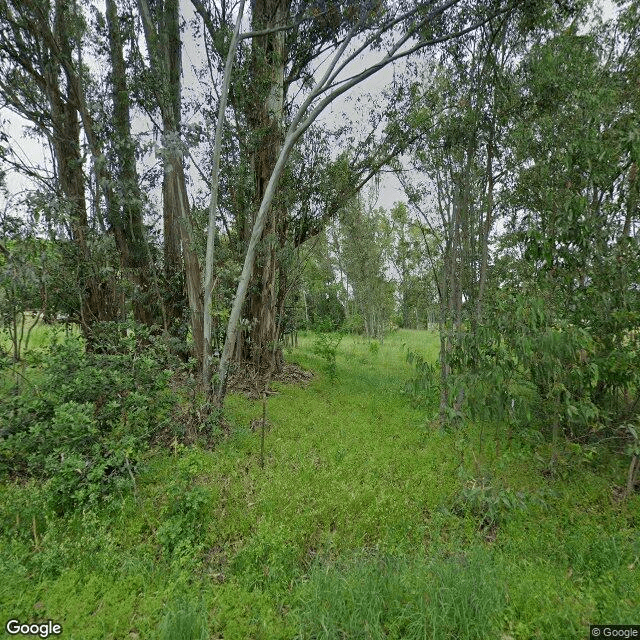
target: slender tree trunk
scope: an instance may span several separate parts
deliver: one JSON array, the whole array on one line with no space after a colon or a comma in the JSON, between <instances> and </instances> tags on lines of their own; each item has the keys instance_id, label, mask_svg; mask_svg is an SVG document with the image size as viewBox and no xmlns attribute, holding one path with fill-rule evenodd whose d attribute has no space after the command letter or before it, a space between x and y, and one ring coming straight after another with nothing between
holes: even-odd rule
<instances>
[{"instance_id":1,"label":"slender tree trunk","mask_svg":"<svg viewBox=\"0 0 640 640\"><path fill-rule=\"evenodd\" d=\"M219 183L219 174L222 134L224 123L224 115L230 86L238 36L244 11L244 0L240 0L235 28L228 50L225 66L224 76L216 125L211 183L211 194L207 234L206 263L204 277L204 325L203 330L204 346L203 369L202 367L203 384L208 393L212 395L211 376L210 369L212 353L211 341L212 333L212 311L214 267L213 268L216 232L216 219Z\"/></svg>"},{"instance_id":2,"label":"slender tree trunk","mask_svg":"<svg viewBox=\"0 0 640 640\"><path fill-rule=\"evenodd\" d=\"M479 323L482 313L482 307L484 295L488 265L488 251L489 237L493 223L494 189L493 164L493 143L494 131L492 129L487 149L487 162L486 166L487 180L486 207L481 227L480 248L480 263L476 310L476 318Z\"/></svg>"},{"instance_id":3,"label":"slender tree trunk","mask_svg":"<svg viewBox=\"0 0 640 640\"><path fill-rule=\"evenodd\" d=\"M240 316L255 263L258 243L262 236L267 216L273 201L279 180L283 172L290 153L297 140L304 131L304 125L292 131L288 134L269 181L255 221L245 257L243 268L239 281L227 326L225 342L219 365L218 386L216 393L217 403L222 406L226 392L229 367L239 333ZM312 122L308 118L306 122Z\"/></svg>"},{"instance_id":4,"label":"slender tree trunk","mask_svg":"<svg viewBox=\"0 0 640 640\"><path fill-rule=\"evenodd\" d=\"M629 189L624 224L622 232L622 237L631 237L631 225L632 221L637 215L639 195L638 176L638 167L636 163L633 163L630 168L628 177Z\"/></svg>"}]
</instances>

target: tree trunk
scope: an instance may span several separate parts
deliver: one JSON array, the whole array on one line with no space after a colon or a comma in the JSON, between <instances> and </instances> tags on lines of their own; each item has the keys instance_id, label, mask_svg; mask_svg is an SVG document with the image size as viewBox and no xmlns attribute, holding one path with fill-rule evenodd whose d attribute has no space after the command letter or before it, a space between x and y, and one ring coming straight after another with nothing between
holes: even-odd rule
<instances>
[{"instance_id":1,"label":"tree trunk","mask_svg":"<svg viewBox=\"0 0 640 640\"><path fill-rule=\"evenodd\" d=\"M252 163L255 183L255 207L257 211L264 197L267 185L275 167L283 141L285 50L285 32L276 32L254 39L252 54L253 61L254 87L267 87L262 91L258 90L258 103L250 117L252 128L257 135L257 142ZM267 367L273 369L280 359L281 351L278 346L279 341L277 315L279 259L278 252L284 219L283 206L276 201L270 209L261 238L261 245L254 273L254 293L249 297L248 312L253 324L248 336L250 340L243 345L243 354L257 368ZM253 6L253 28L257 30L277 27L286 23L289 12L290 0L257 0Z\"/></svg>"},{"instance_id":2,"label":"tree trunk","mask_svg":"<svg viewBox=\"0 0 640 640\"><path fill-rule=\"evenodd\" d=\"M52 57L47 74L53 133L53 145L60 191L69 209L72 238L77 248L77 266L80 306L78 319L86 336L90 338L93 322L116 319L118 313L118 307L112 282L100 282L93 272L94 268L88 243L88 225L83 162L80 146L80 123L73 93L75 78L70 74L73 47L68 29L71 19L68 5L62 0L56 0L53 27L53 34L60 49ZM61 76L61 65L56 56L66 59L65 72ZM64 89L61 81L64 76Z\"/></svg>"},{"instance_id":3,"label":"tree trunk","mask_svg":"<svg viewBox=\"0 0 640 640\"><path fill-rule=\"evenodd\" d=\"M163 197L165 271L170 289L168 314L171 320L179 319L183 297L176 286L179 272L175 258L179 255L178 242L179 236L183 257L185 282L191 318L191 325L195 356L200 366L203 361L204 354L203 307L200 263L196 254L183 165L183 155L180 146L180 121L181 99L180 68L181 49L178 0L166 0L163 6L158 8L158 31L155 26L149 7L148 0L138 0L151 65L157 85L156 94L161 113L165 148L164 163Z\"/></svg>"},{"instance_id":4,"label":"tree trunk","mask_svg":"<svg viewBox=\"0 0 640 640\"><path fill-rule=\"evenodd\" d=\"M244 10L244 0L240 0L235 27L226 58L224 74L216 125L211 182L211 194L208 219L206 257L204 279L204 324L203 329L204 353L202 371L203 384L208 395L212 396L214 390L211 383L212 333L212 307L214 280L214 260L216 233L216 220L219 184L219 173L224 116L229 92L237 42Z\"/></svg>"},{"instance_id":5,"label":"tree trunk","mask_svg":"<svg viewBox=\"0 0 640 640\"><path fill-rule=\"evenodd\" d=\"M161 305L155 272L144 228L142 199L136 165L135 148L131 134L130 105L120 26L115 0L106 0L106 9L111 67L111 75L114 131L116 135L115 148L117 160L116 172L118 180L117 195L109 217L123 266L136 285L133 300L134 319L146 325L159 324L162 316Z\"/></svg>"}]
</instances>

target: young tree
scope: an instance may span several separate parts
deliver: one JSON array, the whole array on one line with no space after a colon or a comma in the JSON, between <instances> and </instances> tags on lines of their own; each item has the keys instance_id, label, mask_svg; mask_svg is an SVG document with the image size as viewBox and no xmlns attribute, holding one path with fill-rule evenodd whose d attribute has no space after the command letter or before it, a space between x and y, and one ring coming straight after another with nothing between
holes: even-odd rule
<instances>
[{"instance_id":1,"label":"young tree","mask_svg":"<svg viewBox=\"0 0 640 640\"><path fill-rule=\"evenodd\" d=\"M425 180L419 187L411 184L403 171L398 174L411 205L418 213L424 225L423 230L437 245L437 255L430 254L430 245L426 242L427 257L433 269L438 291L441 377L441 419L445 421L450 411L451 353L468 328L474 329L482 316L489 262L489 240L498 215L498 194L506 173L504 141L510 118L514 112L513 69L527 39L521 21L527 16L525 7L524 16L515 9L497 17L463 38L452 41L443 47L440 66L429 71L433 77L433 87L421 97L411 93L407 98L413 106L413 118L417 125L430 131L427 146L416 147L411 161L412 169ZM453 403L455 412L459 410L464 397L464 389L460 388Z\"/></svg>"}]
</instances>

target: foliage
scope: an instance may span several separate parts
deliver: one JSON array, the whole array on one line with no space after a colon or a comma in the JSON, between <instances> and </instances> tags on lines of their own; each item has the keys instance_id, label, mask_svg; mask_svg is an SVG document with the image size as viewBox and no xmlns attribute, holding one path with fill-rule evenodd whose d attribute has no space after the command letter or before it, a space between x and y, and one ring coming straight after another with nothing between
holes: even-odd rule
<instances>
[{"instance_id":1,"label":"foliage","mask_svg":"<svg viewBox=\"0 0 640 640\"><path fill-rule=\"evenodd\" d=\"M102 352L87 352L81 339L71 334L49 348L41 378L2 404L1 470L3 475L25 475L48 479L52 502L60 513L71 507L103 499L112 500L119 494L130 489L138 467L151 439L170 424L170 414L175 398L168 385L170 373L167 369L170 359L165 347L141 327L131 325L127 331L121 324L103 326Z\"/></svg>"},{"instance_id":2,"label":"foliage","mask_svg":"<svg viewBox=\"0 0 640 640\"><path fill-rule=\"evenodd\" d=\"M455 377L453 392L464 388L465 398L464 407L470 419L490 420L522 426L532 424L545 435L556 438L561 432L571 439L585 444L620 434L620 420L628 413L627 405L619 406L614 398L623 398L626 391L637 387L635 360L636 346L630 344L626 357L620 344L615 345L613 352L607 352L608 337L595 333L596 325L578 326L553 314L543 299L516 295L506 297L491 310L492 320L461 336L452 352L452 365L459 374Z\"/></svg>"},{"instance_id":3,"label":"foliage","mask_svg":"<svg viewBox=\"0 0 640 640\"><path fill-rule=\"evenodd\" d=\"M411 397L414 402L427 408L433 408L437 406L440 386L438 367L432 360L417 352L407 350L406 357L406 362L414 366L414 372L410 379L405 386L405 390Z\"/></svg>"},{"instance_id":4,"label":"foliage","mask_svg":"<svg viewBox=\"0 0 640 640\"><path fill-rule=\"evenodd\" d=\"M163 522L156 532L156 537L162 548L169 556L190 556L197 552L201 543L205 520L208 515L207 509L209 494L203 487L196 486L188 487L183 484L172 486L167 505L162 514Z\"/></svg>"},{"instance_id":5,"label":"foliage","mask_svg":"<svg viewBox=\"0 0 640 640\"><path fill-rule=\"evenodd\" d=\"M309 307L310 328L314 330L321 331L325 329L336 331L342 327L345 317L345 312L343 307L338 298L336 287L329 285L326 289L311 295L307 298L307 303Z\"/></svg>"},{"instance_id":6,"label":"foliage","mask_svg":"<svg viewBox=\"0 0 640 640\"><path fill-rule=\"evenodd\" d=\"M406 349L437 360L438 335L402 330L387 337L376 359L370 357L367 341L347 338L353 357L346 359L346 347L337 352L341 384L319 375L305 388L285 384L269 401L269 431L264 470L259 467L260 437L247 426L261 411L261 403L230 395L226 413L232 432L214 451L181 445L150 453L136 476L137 490L59 516L52 510L47 486L36 480L0 483L0 609L20 618L49 617L65 620L65 633L88 640L157 637L169 624L192 626L187 620L204 620L210 637L223 636L226 640L322 638L335 628L353 629L368 622L371 635L386 633L386 638L430 638L432 627L444 637L477 638L469 620L489 629L487 637L571 639L585 633L585 620L608 619L633 624L639 607L638 495L623 502L612 500L612 487L623 467L614 455L588 465L575 465L564 480L539 474L531 446L515 433L511 447L496 455L492 433L486 435L484 475L492 474L490 486L526 495L527 509L505 509L493 544L478 529L479 517L466 508L457 513L441 508L456 504L475 471L459 475L461 435L470 443L479 435L473 424L451 432L425 427L425 412L398 392L413 373L406 360ZM306 369L317 365L312 335L302 335L292 357ZM157 532L171 532L178 524L190 544L165 546ZM541 510L531 497L542 495L549 508Z\"/></svg>"},{"instance_id":7,"label":"foliage","mask_svg":"<svg viewBox=\"0 0 640 640\"><path fill-rule=\"evenodd\" d=\"M210 637L207 628L206 616L201 604L192 598L184 597L178 600L168 609L160 626L160 640L206 640Z\"/></svg>"},{"instance_id":8,"label":"foliage","mask_svg":"<svg viewBox=\"0 0 640 640\"><path fill-rule=\"evenodd\" d=\"M6 216L0 222L0 231L3 237L0 255L0 331L6 331L12 344L12 359L17 362L22 358L23 353L28 347L32 331L43 315L51 313L50 287L51 271L55 271L55 249L51 244L36 238L22 221Z\"/></svg>"},{"instance_id":9,"label":"foliage","mask_svg":"<svg viewBox=\"0 0 640 640\"><path fill-rule=\"evenodd\" d=\"M469 514L477 521L479 530L489 530L505 521L511 511L525 511L529 506L534 505L545 507L546 503L540 496L528 495L524 492L497 485L491 478L470 476L465 470L461 470L461 478L464 484L462 489L455 501L452 509L453 513Z\"/></svg>"},{"instance_id":10,"label":"foliage","mask_svg":"<svg viewBox=\"0 0 640 640\"><path fill-rule=\"evenodd\" d=\"M315 340L312 348L313 352L324 360L324 367L331 378L336 378L336 359L339 345L345 335L340 332L336 332L328 331L329 327L325 327L325 331L320 330L315 332Z\"/></svg>"},{"instance_id":11,"label":"foliage","mask_svg":"<svg viewBox=\"0 0 640 640\"><path fill-rule=\"evenodd\" d=\"M394 284L390 281L385 272L392 253L390 224L384 209L374 209L371 205L367 205L363 197L357 197L342 208L339 221L330 231L332 245L340 271L340 277L344 276L346 287L351 289L353 300L351 304L353 310L362 321L365 335L370 338L381 339L389 329L395 305L394 297Z\"/></svg>"}]
</instances>

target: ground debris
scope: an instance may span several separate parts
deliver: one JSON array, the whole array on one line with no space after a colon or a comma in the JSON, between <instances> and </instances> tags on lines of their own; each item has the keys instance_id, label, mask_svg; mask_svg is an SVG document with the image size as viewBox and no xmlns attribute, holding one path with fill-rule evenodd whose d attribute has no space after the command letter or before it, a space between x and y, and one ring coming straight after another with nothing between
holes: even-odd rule
<instances>
[{"instance_id":1,"label":"ground debris","mask_svg":"<svg viewBox=\"0 0 640 640\"><path fill-rule=\"evenodd\" d=\"M249 366L242 367L232 372L229 377L228 388L229 392L241 393L250 399L256 400L262 397L265 383L268 379L270 385L275 382L305 387L314 376L313 372L305 370L295 364L286 363L280 372L272 372L270 376L268 370L259 371ZM267 396L275 395L279 392L269 387L265 390Z\"/></svg>"}]
</instances>

